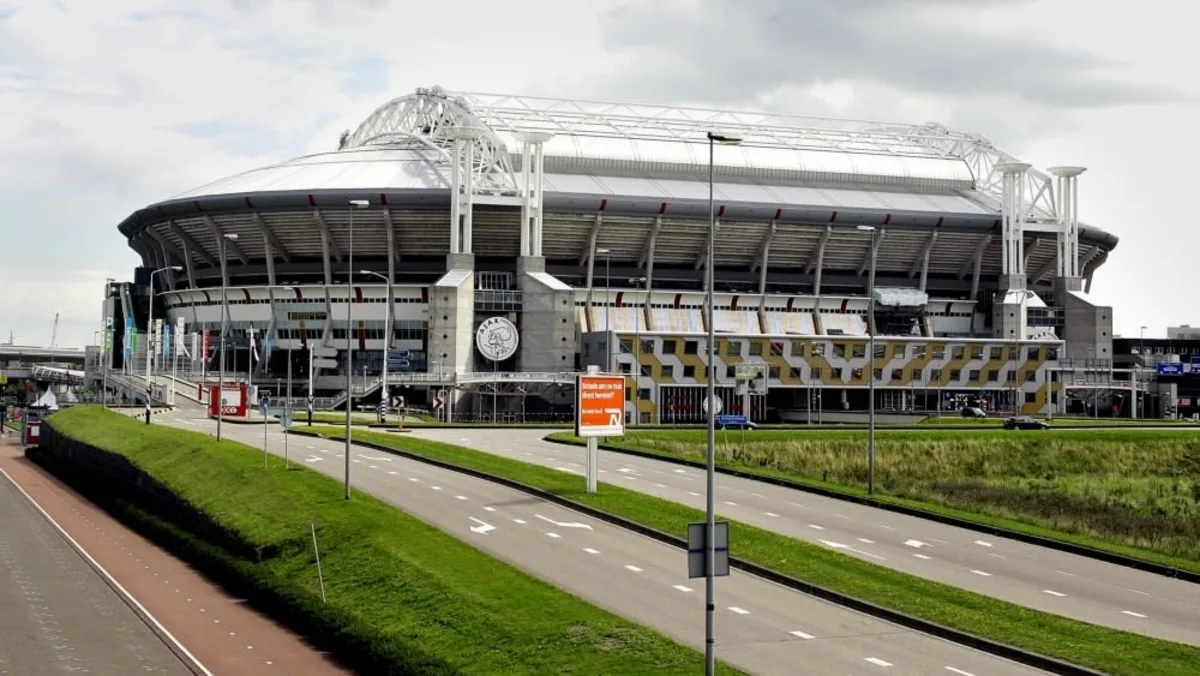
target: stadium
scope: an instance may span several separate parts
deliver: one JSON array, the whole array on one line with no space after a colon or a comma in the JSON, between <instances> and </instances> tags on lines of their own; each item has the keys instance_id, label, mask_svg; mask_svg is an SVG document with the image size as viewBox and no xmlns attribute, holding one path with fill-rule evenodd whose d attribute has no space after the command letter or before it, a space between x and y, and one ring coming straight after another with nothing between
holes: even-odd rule
<instances>
[{"instance_id":1,"label":"stadium","mask_svg":"<svg viewBox=\"0 0 1200 676\"><path fill-rule=\"evenodd\" d=\"M879 411L957 410L968 400L998 411L1050 413L1065 385L1054 375L1068 360L1111 359L1112 310L1090 299L1091 280L1118 238L1077 220L1079 166L1037 170L996 149L987 139L931 124L909 125L541 98L453 93L434 86L388 101L337 142L336 149L233 175L135 211L118 228L143 261L133 283L111 285L104 313L115 331L113 368L134 367L150 348L187 372L214 372L223 346L227 370L272 388L289 369L336 405L378 402L385 368L390 394L405 393L409 405L445 406L457 419L570 414L574 373L591 365L629 375L629 419L642 423L699 421L706 374L705 292L711 282L715 300L716 384L726 412L741 412L761 421L813 419L828 413L866 410L871 382ZM147 331L149 301L175 338L151 348L129 337ZM711 187L717 245L708 251Z\"/></svg>"}]
</instances>

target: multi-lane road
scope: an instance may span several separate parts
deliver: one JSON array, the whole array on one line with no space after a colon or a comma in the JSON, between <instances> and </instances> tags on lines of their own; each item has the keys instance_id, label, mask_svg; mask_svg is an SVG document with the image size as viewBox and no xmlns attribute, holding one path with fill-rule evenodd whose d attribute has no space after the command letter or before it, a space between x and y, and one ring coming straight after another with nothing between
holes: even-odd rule
<instances>
[{"instance_id":1,"label":"multi-lane road","mask_svg":"<svg viewBox=\"0 0 1200 676\"><path fill-rule=\"evenodd\" d=\"M11 482L0 476L0 674L35 676L73 672L97 674L154 674L185 675L192 673L166 645L67 543Z\"/></svg>"},{"instance_id":2,"label":"multi-lane road","mask_svg":"<svg viewBox=\"0 0 1200 676\"><path fill-rule=\"evenodd\" d=\"M677 549L487 481L361 447L353 447L352 484L504 561L586 600L699 649L703 646L703 584L687 579L685 555ZM833 605L737 571L720 581L718 601L718 654L723 660L756 674L822 673L857 674L929 674L966 675L1038 673L1032 669ZM290 458L314 470L340 478L344 461L342 442L293 436L289 440ZM204 433L214 433L216 425L191 409L157 416L157 421ZM263 443L262 427L228 425L222 430L225 437L258 447ZM274 425L266 437L271 454L283 453L283 436Z\"/></svg>"},{"instance_id":3,"label":"multi-lane road","mask_svg":"<svg viewBox=\"0 0 1200 676\"><path fill-rule=\"evenodd\" d=\"M1021 542L748 479L719 475L717 479L717 507L722 516L833 549L863 560L1029 607L1097 624L1193 645L1200 645L1200 585ZM575 473L583 473L583 449L544 441L547 430L513 428L503 431L464 428L446 429L415 429L413 435L468 447L494 454ZM703 472L662 461L601 451L601 481L702 509L705 501Z\"/></svg>"}]
</instances>

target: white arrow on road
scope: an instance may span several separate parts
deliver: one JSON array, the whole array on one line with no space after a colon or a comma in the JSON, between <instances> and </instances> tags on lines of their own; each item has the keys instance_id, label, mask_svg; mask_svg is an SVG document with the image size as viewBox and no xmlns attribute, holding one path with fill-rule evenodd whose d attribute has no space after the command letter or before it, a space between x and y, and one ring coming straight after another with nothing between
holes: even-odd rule
<instances>
[{"instance_id":1,"label":"white arrow on road","mask_svg":"<svg viewBox=\"0 0 1200 676\"><path fill-rule=\"evenodd\" d=\"M318 462L322 460L322 458L310 455L310 456L305 459L305 462L313 463Z\"/></svg>"},{"instance_id":2,"label":"white arrow on road","mask_svg":"<svg viewBox=\"0 0 1200 676\"><path fill-rule=\"evenodd\" d=\"M824 540L820 540L821 543L835 549L842 549L860 554L880 560L884 560L884 558L875 554L856 549L845 544Z\"/></svg>"},{"instance_id":3,"label":"white arrow on road","mask_svg":"<svg viewBox=\"0 0 1200 676\"><path fill-rule=\"evenodd\" d=\"M534 515L538 518L561 528L579 528L589 530L593 530L592 526L584 523L572 522L558 522L549 518L539 515Z\"/></svg>"},{"instance_id":4,"label":"white arrow on road","mask_svg":"<svg viewBox=\"0 0 1200 676\"><path fill-rule=\"evenodd\" d=\"M486 534L491 531L496 529L496 527L481 520L474 517L469 517L471 521L472 521L481 525L475 526L470 527L470 530L475 533L482 534Z\"/></svg>"},{"instance_id":5,"label":"white arrow on road","mask_svg":"<svg viewBox=\"0 0 1200 676\"><path fill-rule=\"evenodd\" d=\"M920 549L920 548L930 546L929 544L918 540L910 539L904 542L904 545Z\"/></svg>"},{"instance_id":6,"label":"white arrow on road","mask_svg":"<svg viewBox=\"0 0 1200 676\"><path fill-rule=\"evenodd\" d=\"M360 454L359 457L367 460L374 461L378 461L391 462L394 460L391 458L383 457L379 457L369 456L364 454Z\"/></svg>"}]
</instances>

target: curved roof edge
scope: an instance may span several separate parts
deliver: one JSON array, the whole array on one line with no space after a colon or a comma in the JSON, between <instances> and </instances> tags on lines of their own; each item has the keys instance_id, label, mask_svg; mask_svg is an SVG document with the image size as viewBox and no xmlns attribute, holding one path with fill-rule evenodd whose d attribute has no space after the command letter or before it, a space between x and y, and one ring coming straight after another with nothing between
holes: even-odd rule
<instances>
[{"instance_id":1,"label":"curved roof edge","mask_svg":"<svg viewBox=\"0 0 1200 676\"><path fill-rule=\"evenodd\" d=\"M140 209L121 221L117 229L127 237L133 237L146 223L210 214L273 210L299 210L344 208L349 199L368 199L374 204L398 208L449 209L450 196L447 190L423 190L371 191L323 190L242 193L163 201ZM775 203L763 203L723 201L724 219L731 221L776 221L786 225L829 225L835 228L886 224L893 228L940 228L999 233L1000 213L945 213L838 206L834 209L801 205L781 206ZM659 216L692 220L707 220L710 215L707 199L679 199L666 202L657 198L614 196L606 197L583 193L546 193L543 197L545 212L596 214L602 207L605 214L653 218ZM1117 236L1090 225L1080 224L1080 240L1112 250L1120 240Z\"/></svg>"}]
</instances>

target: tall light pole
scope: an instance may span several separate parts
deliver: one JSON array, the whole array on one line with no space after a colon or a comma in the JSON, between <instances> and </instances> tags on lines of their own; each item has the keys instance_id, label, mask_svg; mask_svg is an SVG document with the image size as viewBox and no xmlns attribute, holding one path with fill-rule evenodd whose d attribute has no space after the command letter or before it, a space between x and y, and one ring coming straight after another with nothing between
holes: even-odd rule
<instances>
[{"instance_id":1,"label":"tall light pole","mask_svg":"<svg viewBox=\"0 0 1200 676\"><path fill-rule=\"evenodd\" d=\"M161 268L151 271L149 279L147 339L146 366L146 387L145 424L149 425L151 416L152 366L155 333L153 329L154 297L154 275L168 270L175 271L183 270L181 266L175 265Z\"/></svg>"},{"instance_id":2,"label":"tall light pole","mask_svg":"<svg viewBox=\"0 0 1200 676\"><path fill-rule=\"evenodd\" d=\"M226 242L230 240L236 241L238 237L237 233L225 233L220 241L221 288L222 300L221 339L219 362L219 381L217 397L217 441L221 440L224 400L225 355L228 323L227 274Z\"/></svg>"},{"instance_id":3,"label":"tall light pole","mask_svg":"<svg viewBox=\"0 0 1200 676\"><path fill-rule=\"evenodd\" d=\"M102 348L102 357L103 361L102 372L102 389L101 398L103 407L107 409L107 380L112 358L111 353L113 328L112 315L110 307L112 286L116 281L112 278L106 278L105 283L104 326L104 344Z\"/></svg>"},{"instance_id":4,"label":"tall light pole","mask_svg":"<svg viewBox=\"0 0 1200 676\"><path fill-rule=\"evenodd\" d=\"M875 303L874 290L876 270L877 241L878 233L876 226L860 225L855 229L871 233L870 266L868 286L868 321L867 326L869 339L868 352L869 401L868 416L868 494L873 494L875 482L875 327Z\"/></svg>"},{"instance_id":5,"label":"tall light pole","mask_svg":"<svg viewBox=\"0 0 1200 676\"><path fill-rule=\"evenodd\" d=\"M611 324L611 312L610 261L610 256L611 250L606 248L600 248L595 252L605 256L605 299L606 359L605 372L610 373L613 371L613 351L612 346L613 328Z\"/></svg>"},{"instance_id":6,"label":"tall light pole","mask_svg":"<svg viewBox=\"0 0 1200 676\"><path fill-rule=\"evenodd\" d=\"M385 312L385 329L382 349L383 355L381 378L381 401L386 410L389 402L388 375L389 345L393 330L391 317L393 300L392 299L392 282L387 276L377 272L368 270L360 270L361 274L370 275L380 278L387 284L386 295L387 308Z\"/></svg>"},{"instance_id":7,"label":"tall light pole","mask_svg":"<svg viewBox=\"0 0 1200 676\"><path fill-rule=\"evenodd\" d=\"M706 299L707 351L706 395L707 399L706 530L706 580L705 584L706 612L705 631L706 676L712 676L715 672L715 465L715 418L716 414L715 379L716 375L715 358L714 297L715 275L714 257L716 233L716 216L714 194L715 144L736 145L742 143L740 138L708 132L707 137L709 149L708 186L709 216Z\"/></svg>"},{"instance_id":8,"label":"tall light pole","mask_svg":"<svg viewBox=\"0 0 1200 676\"><path fill-rule=\"evenodd\" d=\"M370 206L370 201L361 199L349 200L349 230L347 296L346 359L346 381L347 389L345 423L344 474L344 498L349 501L351 494L350 471L351 463L351 426L352 404L353 350L352 337L353 269L353 217L355 209L364 209Z\"/></svg>"}]
</instances>

